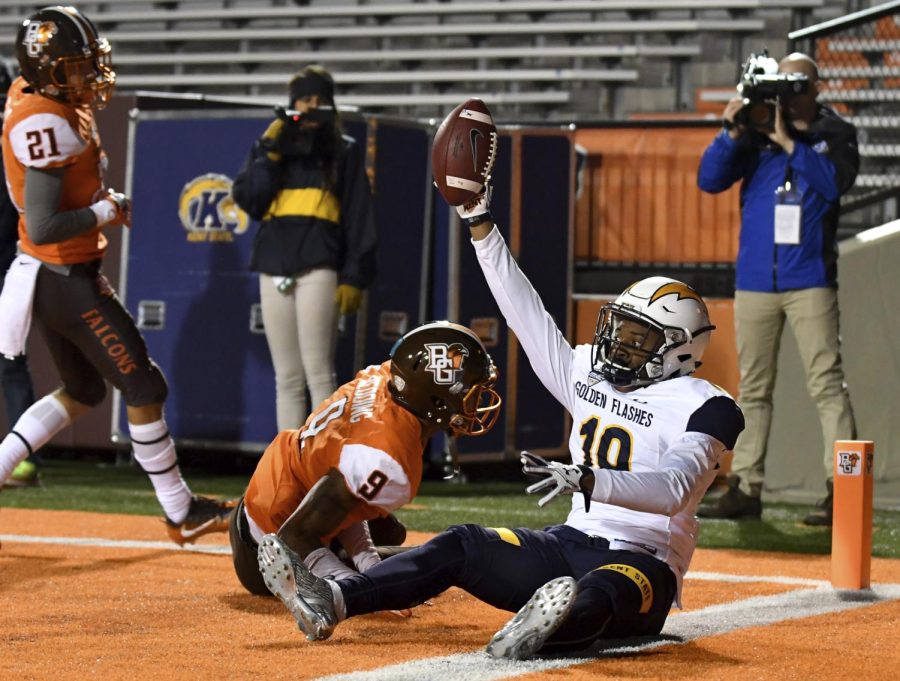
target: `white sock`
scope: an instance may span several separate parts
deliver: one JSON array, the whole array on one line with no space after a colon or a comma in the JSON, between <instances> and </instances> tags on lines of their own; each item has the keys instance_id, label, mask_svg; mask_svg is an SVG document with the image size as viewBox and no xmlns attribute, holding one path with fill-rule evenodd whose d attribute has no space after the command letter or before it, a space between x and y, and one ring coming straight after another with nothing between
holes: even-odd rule
<instances>
[{"instance_id":1,"label":"white sock","mask_svg":"<svg viewBox=\"0 0 900 681\"><path fill-rule=\"evenodd\" d=\"M166 517L173 522L180 523L186 518L190 507L192 495L188 486L181 476L174 444L165 421L162 419L148 424L137 425L129 423L129 430L135 459L149 476Z\"/></svg>"},{"instance_id":2,"label":"white sock","mask_svg":"<svg viewBox=\"0 0 900 681\"><path fill-rule=\"evenodd\" d=\"M338 622L340 622L346 619L346 606L342 592L335 580L331 579L326 579L326 581L332 590L336 617Z\"/></svg>"},{"instance_id":3,"label":"white sock","mask_svg":"<svg viewBox=\"0 0 900 681\"><path fill-rule=\"evenodd\" d=\"M72 422L62 403L52 395L47 395L30 406L20 418L10 432L0 443L0 485L7 480L16 466L33 452L41 448L57 433Z\"/></svg>"}]
</instances>

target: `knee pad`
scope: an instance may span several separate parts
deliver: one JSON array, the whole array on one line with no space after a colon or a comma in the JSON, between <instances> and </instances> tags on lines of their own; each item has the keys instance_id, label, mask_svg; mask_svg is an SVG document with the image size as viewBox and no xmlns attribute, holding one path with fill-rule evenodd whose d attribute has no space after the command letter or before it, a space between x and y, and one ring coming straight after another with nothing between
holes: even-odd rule
<instances>
[{"instance_id":1,"label":"knee pad","mask_svg":"<svg viewBox=\"0 0 900 681\"><path fill-rule=\"evenodd\" d=\"M124 400L127 406L138 407L154 404L162 404L168 396L168 386L165 378L157 365L151 361L149 366L141 369L132 376L129 376L122 389Z\"/></svg>"}]
</instances>

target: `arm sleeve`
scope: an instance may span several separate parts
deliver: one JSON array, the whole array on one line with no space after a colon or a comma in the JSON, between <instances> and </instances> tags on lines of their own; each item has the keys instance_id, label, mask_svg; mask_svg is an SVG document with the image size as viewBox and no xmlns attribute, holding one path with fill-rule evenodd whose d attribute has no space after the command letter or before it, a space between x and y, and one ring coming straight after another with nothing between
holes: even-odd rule
<instances>
[{"instance_id":1,"label":"arm sleeve","mask_svg":"<svg viewBox=\"0 0 900 681\"><path fill-rule=\"evenodd\" d=\"M371 192L363 161L362 153L358 145L354 143L348 145L342 166L341 220L345 234L346 250L343 266L339 274L339 282L353 285L359 288L367 288L374 278L376 267L377 232Z\"/></svg>"},{"instance_id":2,"label":"arm sleeve","mask_svg":"<svg viewBox=\"0 0 900 681\"><path fill-rule=\"evenodd\" d=\"M508 325L520 342L537 376L554 397L571 413L573 408L569 383L575 352L545 308L538 294L513 258L503 238L495 226L486 238L472 242L488 285Z\"/></svg>"},{"instance_id":3,"label":"arm sleeve","mask_svg":"<svg viewBox=\"0 0 900 681\"><path fill-rule=\"evenodd\" d=\"M341 561L339 557L326 547L321 547L309 553L303 561L307 568L315 575L321 578L344 579L357 574L357 572Z\"/></svg>"},{"instance_id":4,"label":"arm sleeve","mask_svg":"<svg viewBox=\"0 0 900 681\"><path fill-rule=\"evenodd\" d=\"M232 195L238 206L254 219L258 221L262 220L281 187L281 169L280 162L272 161L257 140L249 154L244 166L234 181L232 188Z\"/></svg>"},{"instance_id":5,"label":"arm sleeve","mask_svg":"<svg viewBox=\"0 0 900 681\"><path fill-rule=\"evenodd\" d=\"M686 432L673 442L660 459L659 470L644 472L614 471L609 469L593 468L595 482L591 499L637 511L673 516L682 510L696 493L701 484L705 485L707 474L719 465L720 458L727 450L724 444L715 438L702 433Z\"/></svg>"},{"instance_id":6,"label":"arm sleeve","mask_svg":"<svg viewBox=\"0 0 900 681\"><path fill-rule=\"evenodd\" d=\"M791 168L805 179L813 189L828 201L835 201L853 186L859 169L859 156L855 129L852 125L847 124L824 131L820 136L821 140L811 146L801 141L795 141L795 149L789 160Z\"/></svg>"},{"instance_id":7,"label":"arm sleeve","mask_svg":"<svg viewBox=\"0 0 900 681\"><path fill-rule=\"evenodd\" d=\"M702 191L710 193L719 193L728 189L736 182L740 180L745 176L748 165L748 157L737 140L732 140L726 131L722 131L714 139L704 152L701 158L697 179L698 186Z\"/></svg>"},{"instance_id":8,"label":"arm sleeve","mask_svg":"<svg viewBox=\"0 0 900 681\"><path fill-rule=\"evenodd\" d=\"M25 221L28 238L37 245L62 242L90 230L96 226L97 218L89 207L67 211L57 212L60 201L66 168L39 169L28 166L25 173Z\"/></svg>"},{"instance_id":9,"label":"arm sleeve","mask_svg":"<svg viewBox=\"0 0 900 681\"><path fill-rule=\"evenodd\" d=\"M358 571L362 573L382 560L377 552L369 531L367 521L361 521L351 525L338 533L337 538L346 551Z\"/></svg>"}]
</instances>

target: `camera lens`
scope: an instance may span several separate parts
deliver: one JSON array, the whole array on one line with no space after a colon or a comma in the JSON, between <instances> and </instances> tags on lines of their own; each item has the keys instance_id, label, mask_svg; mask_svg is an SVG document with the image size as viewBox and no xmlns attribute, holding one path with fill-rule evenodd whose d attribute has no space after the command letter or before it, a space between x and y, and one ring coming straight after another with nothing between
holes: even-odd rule
<instances>
[{"instance_id":1,"label":"camera lens","mask_svg":"<svg viewBox=\"0 0 900 681\"><path fill-rule=\"evenodd\" d=\"M752 126L757 127L766 127L771 126L774 120L774 105L759 102L750 106L747 112L747 119Z\"/></svg>"}]
</instances>

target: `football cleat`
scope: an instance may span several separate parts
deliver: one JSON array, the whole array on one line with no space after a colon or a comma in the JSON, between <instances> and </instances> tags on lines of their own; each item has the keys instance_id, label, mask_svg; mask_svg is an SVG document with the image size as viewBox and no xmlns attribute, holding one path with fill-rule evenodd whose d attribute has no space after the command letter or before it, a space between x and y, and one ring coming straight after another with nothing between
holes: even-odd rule
<instances>
[{"instance_id":1,"label":"football cleat","mask_svg":"<svg viewBox=\"0 0 900 681\"><path fill-rule=\"evenodd\" d=\"M331 636L337 623L337 618L332 589L325 580L312 574L304 564L297 553L292 550L275 534L267 534L261 540L258 551L258 560L260 572L268 589L279 598L291 613L300 629L304 632L309 641L324 640Z\"/></svg>"},{"instance_id":2,"label":"football cleat","mask_svg":"<svg viewBox=\"0 0 900 681\"><path fill-rule=\"evenodd\" d=\"M178 523L166 518L165 522L168 535L176 543L182 546L187 543L192 543L202 536L216 532L227 532L231 514L237 505L237 500L220 500L193 494L188 514L182 522Z\"/></svg>"},{"instance_id":3,"label":"football cleat","mask_svg":"<svg viewBox=\"0 0 900 681\"><path fill-rule=\"evenodd\" d=\"M14 468L8 479L4 482L3 486L12 488L17 487L35 486L39 484L39 474L37 466L32 462L27 460L23 460Z\"/></svg>"},{"instance_id":4,"label":"football cleat","mask_svg":"<svg viewBox=\"0 0 900 681\"><path fill-rule=\"evenodd\" d=\"M514 660L530 659L540 649L568 615L574 603L577 592L577 583L574 578L567 576L554 579L537 589L531 598L506 625L495 634L486 648L486 652L493 657Z\"/></svg>"}]
</instances>

